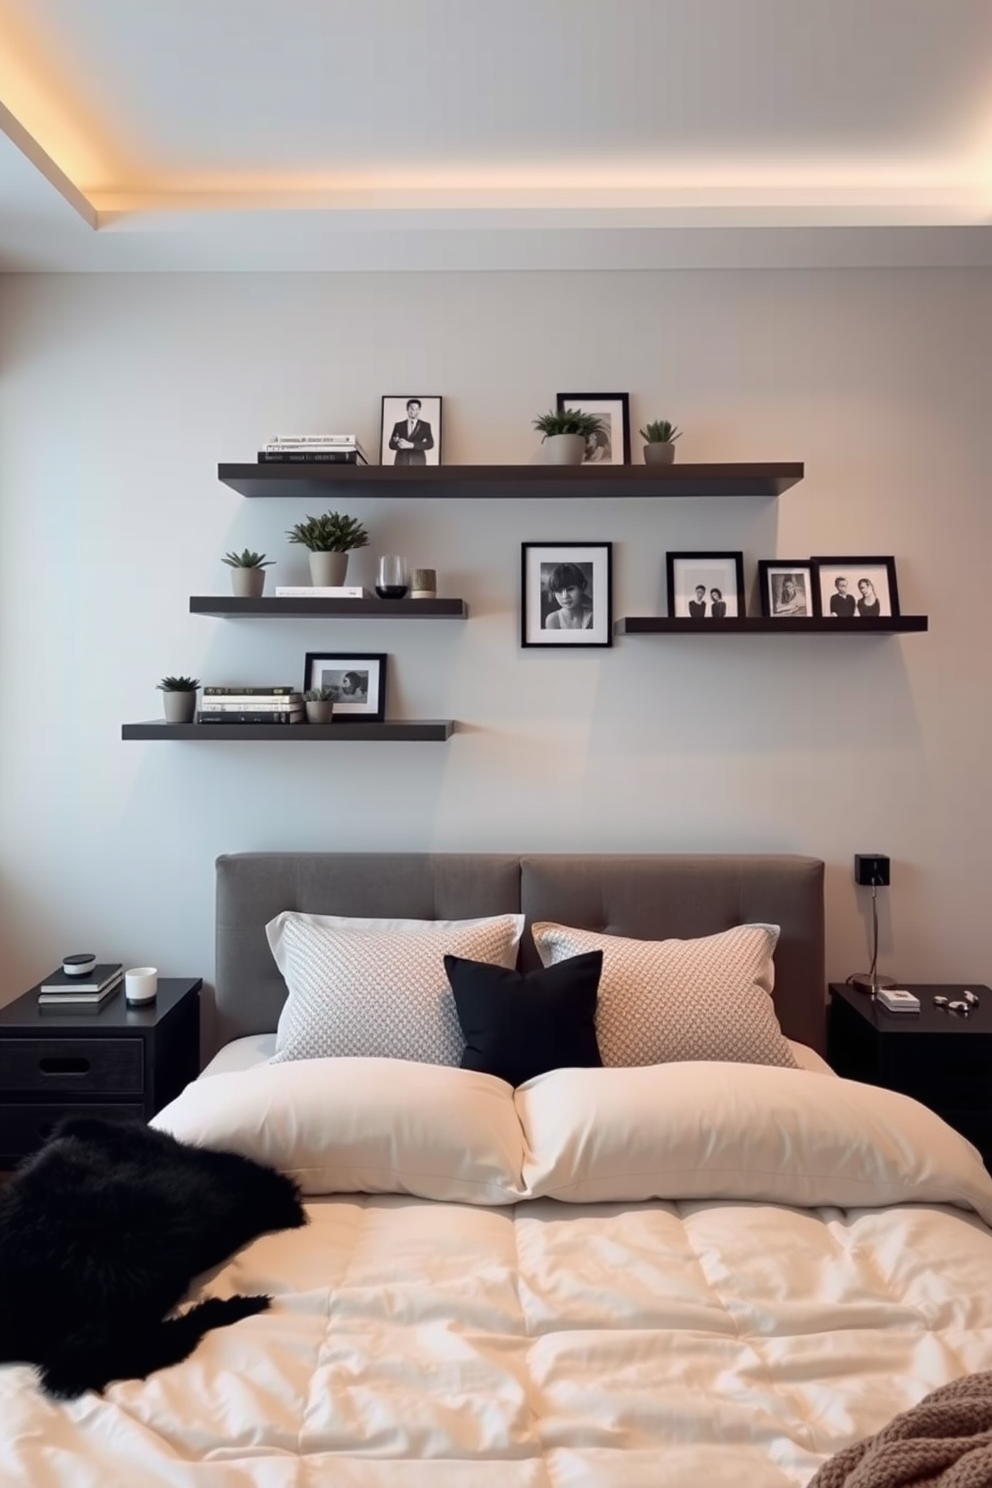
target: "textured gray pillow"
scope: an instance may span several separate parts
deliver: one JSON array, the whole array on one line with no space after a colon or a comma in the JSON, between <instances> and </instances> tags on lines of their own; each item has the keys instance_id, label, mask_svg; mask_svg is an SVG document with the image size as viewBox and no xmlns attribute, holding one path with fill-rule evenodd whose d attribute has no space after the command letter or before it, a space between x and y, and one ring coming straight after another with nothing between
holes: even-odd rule
<instances>
[{"instance_id":1,"label":"textured gray pillow","mask_svg":"<svg viewBox=\"0 0 992 1488\"><path fill-rule=\"evenodd\" d=\"M771 997L774 980L773 954L780 933L778 925L746 924L702 939L645 941L583 930L541 921L533 926L534 942L545 966L599 948L604 954L595 1030L605 1066L629 1066L693 1060L716 1060L797 1068L796 1061L780 1028Z\"/></svg>"},{"instance_id":2,"label":"textured gray pillow","mask_svg":"<svg viewBox=\"0 0 992 1488\"><path fill-rule=\"evenodd\" d=\"M278 1022L274 1061L327 1057L381 1057L457 1066L465 1046L444 966L445 953L513 968L525 917L510 914L465 921L390 920L311 915L286 910L265 926L271 950L289 991Z\"/></svg>"}]
</instances>

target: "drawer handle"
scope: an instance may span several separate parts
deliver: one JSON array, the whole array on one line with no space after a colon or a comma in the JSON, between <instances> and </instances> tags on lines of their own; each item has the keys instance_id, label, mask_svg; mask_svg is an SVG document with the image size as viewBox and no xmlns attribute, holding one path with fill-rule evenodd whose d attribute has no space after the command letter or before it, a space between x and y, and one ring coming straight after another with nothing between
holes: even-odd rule
<instances>
[{"instance_id":1,"label":"drawer handle","mask_svg":"<svg viewBox=\"0 0 992 1488\"><path fill-rule=\"evenodd\" d=\"M44 1075L86 1075L90 1069L90 1060L80 1056L64 1057L46 1056L39 1060L39 1068Z\"/></svg>"}]
</instances>

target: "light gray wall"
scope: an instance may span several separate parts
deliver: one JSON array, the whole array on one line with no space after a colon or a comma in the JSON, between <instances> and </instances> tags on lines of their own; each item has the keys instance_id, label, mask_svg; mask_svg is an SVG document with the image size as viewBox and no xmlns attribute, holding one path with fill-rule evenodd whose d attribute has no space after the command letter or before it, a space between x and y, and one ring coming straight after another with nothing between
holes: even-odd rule
<instances>
[{"instance_id":1,"label":"light gray wall","mask_svg":"<svg viewBox=\"0 0 992 1488\"><path fill-rule=\"evenodd\" d=\"M793 850L828 861L828 970L835 978L866 965L866 901L850 880L854 851L890 853L894 886L883 898L883 964L905 980L992 980L989 630L992 442L992 274L981 270L409 275L8 276L0 281L0 891L4 915L0 999L14 996L68 950L87 949L180 974L212 973L214 855L244 849ZM635 424L664 415L683 425L680 459L805 459L807 479L778 501L350 501L373 539L352 575L369 582L375 553L398 550L439 570L442 592L469 600L468 623L234 622L189 616L189 594L227 592L226 549L251 544L279 560L268 582L305 581L305 553L285 544L284 529L315 506L305 500L244 501L216 480L217 461L249 459L268 433L334 427L377 445L380 393L442 392L446 462L528 460L535 449L530 422L562 390L631 390ZM521 540L613 540L617 615L663 612L666 549L744 549L750 578L760 555L896 554L903 611L930 613L929 635L900 637L625 638L608 652L521 651L517 639ZM158 678L171 671L217 681L301 681L305 651L343 647L390 653L389 714L460 720L450 745L122 744L119 725L159 714Z\"/></svg>"}]
</instances>

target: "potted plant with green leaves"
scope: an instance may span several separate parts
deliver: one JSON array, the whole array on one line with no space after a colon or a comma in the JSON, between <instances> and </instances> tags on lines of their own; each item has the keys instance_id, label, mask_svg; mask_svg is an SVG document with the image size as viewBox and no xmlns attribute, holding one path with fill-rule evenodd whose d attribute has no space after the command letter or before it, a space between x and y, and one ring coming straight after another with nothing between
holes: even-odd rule
<instances>
[{"instance_id":1,"label":"potted plant with green leaves","mask_svg":"<svg viewBox=\"0 0 992 1488\"><path fill-rule=\"evenodd\" d=\"M316 587L339 587L345 584L350 552L368 545L368 532L358 520L350 516L332 512L328 512L316 517L308 516L304 521L296 524L287 534L290 542L300 544L308 548L312 584Z\"/></svg>"},{"instance_id":2,"label":"potted plant with green leaves","mask_svg":"<svg viewBox=\"0 0 992 1488\"><path fill-rule=\"evenodd\" d=\"M163 693L163 707L166 722L179 724L192 722L195 714L197 689L200 685L199 679L183 676L170 676L163 677L157 686Z\"/></svg>"},{"instance_id":3,"label":"potted plant with green leaves","mask_svg":"<svg viewBox=\"0 0 992 1488\"><path fill-rule=\"evenodd\" d=\"M307 720L310 724L328 724L332 722L334 706L334 694L332 689L325 687L307 689L303 695Z\"/></svg>"},{"instance_id":4,"label":"potted plant with green leaves","mask_svg":"<svg viewBox=\"0 0 992 1488\"><path fill-rule=\"evenodd\" d=\"M266 559L264 554L257 553L247 548L240 553L230 552L221 560L231 568L232 593L238 597L257 598L262 595L265 581L264 568L271 565L272 561Z\"/></svg>"},{"instance_id":5,"label":"potted plant with green leaves","mask_svg":"<svg viewBox=\"0 0 992 1488\"><path fill-rule=\"evenodd\" d=\"M645 464L669 464L673 462L675 454L675 442L680 436L681 431L669 420L663 419L648 423L639 431L646 442L643 449Z\"/></svg>"},{"instance_id":6,"label":"potted plant with green leaves","mask_svg":"<svg viewBox=\"0 0 992 1488\"><path fill-rule=\"evenodd\" d=\"M562 465L579 465L583 463L587 439L603 430L602 419L596 415L573 409L566 408L556 412L548 412L533 421L535 427L542 435L542 441L546 446L550 463Z\"/></svg>"}]
</instances>

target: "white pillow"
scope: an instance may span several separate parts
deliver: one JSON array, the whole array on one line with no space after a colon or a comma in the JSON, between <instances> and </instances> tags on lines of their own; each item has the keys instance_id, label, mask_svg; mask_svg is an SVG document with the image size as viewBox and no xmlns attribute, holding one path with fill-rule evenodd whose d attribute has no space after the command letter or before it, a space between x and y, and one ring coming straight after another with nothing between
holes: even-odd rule
<instances>
[{"instance_id":1,"label":"white pillow","mask_svg":"<svg viewBox=\"0 0 992 1488\"><path fill-rule=\"evenodd\" d=\"M277 1025L275 1061L330 1057L376 1057L458 1066L465 1046L443 960L445 953L513 968L525 917L511 914L461 921L372 919L314 915L285 910L265 926L269 944L289 992Z\"/></svg>"},{"instance_id":2,"label":"white pillow","mask_svg":"<svg viewBox=\"0 0 992 1488\"><path fill-rule=\"evenodd\" d=\"M511 1087L497 1078L480 1073L391 1060L340 1059L264 1065L196 1080L155 1117L152 1124L185 1142L237 1152L288 1173L306 1194L355 1192L412 1194L424 1198L485 1205L509 1204L521 1197L522 1138Z\"/></svg>"},{"instance_id":3,"label":"white pillow","mask_svg":"<svg viewBox=\"0 0 992 1488\"><path fill-rule=\"evenodd\" d=\"M773 955L780 931L777 925L747 924L701 939L645 941L582 930L540 921L532 927L535 944L545 966L599 948L604 956L595 1026L604 1066L633 1066L683 1061L716 1060L797 1068L797 1063L778 1023L771 997L774 980Z\"/></svg>"}]
</instances>

